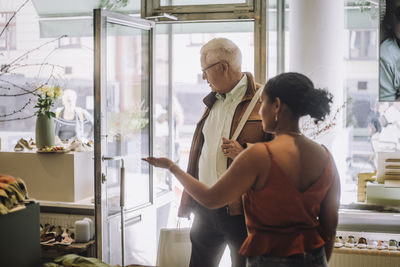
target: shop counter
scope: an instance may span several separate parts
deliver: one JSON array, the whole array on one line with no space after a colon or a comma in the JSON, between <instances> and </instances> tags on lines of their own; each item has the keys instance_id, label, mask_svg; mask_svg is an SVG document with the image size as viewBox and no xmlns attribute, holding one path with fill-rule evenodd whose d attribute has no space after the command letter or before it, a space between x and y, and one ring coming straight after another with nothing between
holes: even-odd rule
<instances>
[{"instance_id":1,"label":"shop counter","mask_svg":"<svg viewBox=\"0 0 400 267\"><path fill-rule=\"evenodd\" d=\"M26 152L0 152L0 173L11 175L23 179L27 186L29 197L39 200L69 202L75 202L89 197L93 197L94 193L94 167L93 152L46 153Z\"/></svg>"}]
</instances>

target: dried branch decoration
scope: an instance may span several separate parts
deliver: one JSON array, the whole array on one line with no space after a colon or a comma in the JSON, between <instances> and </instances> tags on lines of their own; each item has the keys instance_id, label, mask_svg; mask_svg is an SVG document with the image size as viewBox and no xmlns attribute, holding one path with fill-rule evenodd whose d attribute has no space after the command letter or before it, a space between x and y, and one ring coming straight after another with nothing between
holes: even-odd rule
<instances>
[{"instance_id":1,"label":"dried branch decoration","mask_svg":"<svg viewBox=\"0 0 400 267\"><path fill-rule=\"evenodd\" d=\"M341 106L336 109L335 113L334 113L326 119L316 124L312 118L308 118L301 122L300 128L302 133L307 136L313 139L319 138L323 135L328 134L329 130L336 126L338 117L342 110L344 110L349 103L350 103L352 99L348 98Z\"/></svg>"},{"instance_id":2,"label":"dried branch decoration","mask_svg":"<svg viewBox=\"0 0 400 267\"><path fill-rule=\"evenodd\" d=\"M54 74L55 68L59 68L63 69L63 67L55 64L47 63L46 60L57 48L55 48L47 54L42 62L36 63L25 63L26 59L33 53L38 50L55 42L58 42L61 38L65 38L66 34L46 42L22 54L7 64L2 65L0 72L0 97L10 98L11 97L18 97L30 95L27 101L19 107L17 107L12 111L5 112L4 114L0 114L0 122L6 122L29 119L35 116L35 114L24 116L15 117L28 108L32 107L33 98L38 98L39 103L43 102L42 95L39 91L42 88L48 87L52 84L57 84ZM38 67L37 78L40 75L44 67L50 67L50 72L46 74L47 78L34 84L27 84L21 85L6 78L11 77L18 70L29 67ZM26 0L23 4L21 4L8 20L4 27L0 32L0 37L4 34L17 14L30 0Z\"/></svg>"}]
</instances>

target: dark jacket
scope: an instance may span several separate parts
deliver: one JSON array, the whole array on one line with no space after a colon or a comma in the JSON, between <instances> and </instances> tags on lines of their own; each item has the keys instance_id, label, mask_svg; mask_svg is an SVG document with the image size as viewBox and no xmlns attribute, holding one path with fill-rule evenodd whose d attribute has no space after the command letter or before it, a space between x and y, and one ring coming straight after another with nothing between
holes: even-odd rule
<instances>
[{"instance_id":1,"label":"dark jacket","mask_svg":"<svg viewBox=\"0 0 400 267\"><path fill-rule=\"evenodd\" d=\"M206 106L205 111L197 125L194 134L191 146L187 171L191 175L197 179L199 174L198 165L200 156L204 142L204 137L202 132L203 127L212 107L216 100L216 92L210 92L203 100ZM249 117L237 139L240 144L270 141L272 139L270 134L263 133L261 119L258 113L261 104L258 102ZM243 98L236 108L232 122L230 133L230 137L232 136L240 121L247 107L255 93L261 86L260 84L256 84L253 77L250 73L245 73L248 79L247 84L247 89ZM188 217L195 203L194 200L185 190L182 195L180 206L178 212L178 217ZM241 199L239 199L229 204L229 211L230 215L236 215L243 214L243 211ZM228 159L228 167L232 163L232 159Z\"/></svg>"}]
</instances>

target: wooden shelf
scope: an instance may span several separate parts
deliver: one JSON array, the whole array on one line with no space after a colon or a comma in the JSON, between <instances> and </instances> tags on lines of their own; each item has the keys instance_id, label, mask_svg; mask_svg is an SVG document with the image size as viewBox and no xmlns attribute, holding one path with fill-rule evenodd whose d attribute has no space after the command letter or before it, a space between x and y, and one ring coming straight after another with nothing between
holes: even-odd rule
<instances>
[{"instance_id":1,"label":"wooden shelf","mask_svg":"<svg viewBox=\"0 0 400 267\"><path fill-rule=\"evenodd\" d=\"M334 248L334 253L349 254L365 255L380 256L396 256L400 257L400 251L398 250L385 250L371 249L363 248L365 249L355 248Z\"/></svg>"},{"instance_id":2,"label":"wooden shelf","mask_svg":"<svg viewBox=\"0 0 400 267\"><path fill-rule=\"evenodd\" d=\"M84 243L73 243L69 245L53 244L41 244L42 261L45 262L49 262L60 256L67 254L75 254L87 257L95 257L95 242L96 241L92 240L91 241Z\"/></svg>"}]
</instances>

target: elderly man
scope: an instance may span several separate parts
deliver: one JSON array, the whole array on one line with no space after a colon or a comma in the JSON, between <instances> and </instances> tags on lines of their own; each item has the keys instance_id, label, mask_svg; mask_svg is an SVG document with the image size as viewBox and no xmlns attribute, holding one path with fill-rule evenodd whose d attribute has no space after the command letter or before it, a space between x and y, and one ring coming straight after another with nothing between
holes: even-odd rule
<instances>
[{"instance_id":1,"label":"elderly man","mask_svg":"<svg viewBox=\"0 0 400 267\"><path fill-rule=\"evenodd\" d=\"M215 38L204 45L201 49L201 62L203 77L209 85L212 91L203 100L206 106L206 110L197 125L192 142L187 172L209 186L214 184L231 163L235 153L231 153L240 143L244 148L246 143L252 143L270 140L270 136L263 132L260 115L258 115L259 103L254 108L235 142L227 140L231 138L237 127L241 118L260 85L255 84L253 76L249 73L241 73L241 51L233 42L225 38ZM245 258L237 253L247 235L241 200L239 199L225 207L215 210L208 209L195 202L185 191L182 196L178 214L181 218L190 216L190 212L194 210L195 216L190 235L192 246L192 253L190 263L190 267L209 267L218 266L227 243L231 252L232 266L245 266ZM232 146L231 150L222 147Z\"/></svg>"}]
</instances>

